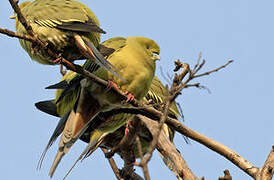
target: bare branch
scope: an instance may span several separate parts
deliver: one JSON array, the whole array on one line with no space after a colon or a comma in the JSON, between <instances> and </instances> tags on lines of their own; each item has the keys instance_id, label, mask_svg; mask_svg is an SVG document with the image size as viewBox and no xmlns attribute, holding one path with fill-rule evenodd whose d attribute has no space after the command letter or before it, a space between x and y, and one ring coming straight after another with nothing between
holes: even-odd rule
<instances>
[{"instance_id":1,"label":"bare branch","mask_svg":"<svg viewBox=\"0 0 274 180\"><path fill-rule=\"evenodd\" d=\"M137 143L137 146L139 154L141 161L145 161L143 154L141 142L139 137L137 135L136 139ZM146 180L150 180L150 178L148 170L147 163L145 163L141 165L145 179Z\"/></svg>"},{"instance_id":2,"label":"bare branch","mask_svg":"<svg viewBox=\"0 0 274 180\"><path fill-rule=\"evenodd\" d=\"M200 89L204 89L207 90L207 91L210 95L211 92L209 88L200 84L201 83L197 83L193 84L188 84L184 87L186 88L193 87Z\"/></svg>"},{"instance_id":3,"label":"bare branch","mask_svg":"<svg viewBox=\"0 0 274 180\"><path fill-rule=\"evenodd\" d=\"M124 179L120 177L120 172L113 158L109 158L108 160L111 167L117 179L118 180L124 180ZM101 146L101 150L105 153L104 154L108 153L108 150L102 147Z\"/></svg>"},{"instance_id":4,"label":"bare branch","mask_svg":"<svg viewBox=\"0 0 274 180\"><path fill-rule=\"evenodd\" d=\"M232 176L230 174L229 170L225 170L224 173L225 176L223 177L219 177L218 180L232 180Z\"/></svg>"},{"instance_id":5,"label":"bare branch","mask_svg":"<svg viewBox=\"0 0 274 180\"><path fill-rule=\"evenodd\" d=\"M26 40L31 42L34 43L36 42L36 39L31 36L18 33L11 31L7 29L0 28L0 33L4 34L11 37L15 37L17 38Z\"/></svg>"},{"instance_id":6,"label":"bare branch","mask_svg":"<svg viewBox=\"0 0 274 180\"><path fill-rule=\"evenodd\" d=\"M274 146L272 146L272 149L265 162L263 167L259 169L257 173L255 178L253 179L258 180L271 180L273 176L274 172Z\"/></svg>"},{"instance_id":7,"label":"bare branch","mask_svg":"<svg viewBox=\"0 0 274 180\"><path fill-rule=\"evenodd\" d=\"M202 53L200 52L198 56L198 58L196 63L193 69L193 72L197 72L197 69L200 63L200 61L202 57Z\"/></svg>"},{"instance_id":8,"label":"bare branch","mask_svg":"<svg viewBox=\"0 0 274 180\"><path fill-rule=\"evenodd\" d=\"M166 165L172 170L177 177L179 176L181 179L194 180L199 180L192 172L188 167L185 161L181 155L177 150L175 146L168 138L165 134L163 130L162 130L157 143L157 149L166 160L165 160ZM158 122L154 121L152 121L146 117L141 115L137 115L146 125L150 131L153 135L154 136L156 136L157 132Z\"/></svg>"},{"instance_id":9,"label":"bare branch","mask_svg":"<svg viewBox=\"0 0 274 180\"><path fill-rule=\"evenodd\" d=\"M209 75L212 73L216 72L224 68L233 62L233 60L229 60L227 63L217 68L207 72L200 74L194 76L193 78L196 78L204 76Z\"/></svg>"},{"instance_id":10,"label":"bare branch","mask_svg":"<svg viewBox=\"0 0 274 180\"><path fill-rule=\"evenodd\" d=\"M164 112L163 115L160 120L159 123L157 130L156 136L152 139L154 140L152 141L148 151L146 155L141 161L140 163L136 163L137 166L141 166L141 167L145 164L147 164L150 159L151 159L152 155L153 152L156 147L160 133L163 125L167 117L168 112L170 104L170 101L168 100L167 100L167 101L164 108ZM167 96L167 99L168 99L169 99L169 96Z\"/></svg>"}]
</instances>

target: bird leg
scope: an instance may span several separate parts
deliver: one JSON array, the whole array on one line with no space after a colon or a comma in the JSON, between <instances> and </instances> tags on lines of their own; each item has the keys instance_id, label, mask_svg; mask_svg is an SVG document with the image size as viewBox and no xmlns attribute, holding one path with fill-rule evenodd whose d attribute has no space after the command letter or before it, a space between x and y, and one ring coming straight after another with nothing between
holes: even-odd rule
<instances>
[{"instance_id":1,"label":"bird leg","mask_svg":"<svg viewBox=\"0 0 274 180\"><path fill-rule=\"evenodd\" d=\"M60 64L62 60L62 55L63 54L59 53L57 58L51 62L55 63L53 64Z\"/></svg>"},{"instance_id":2,"label":"bird leg","mask_svg":"<svg viewBox=\"0 0 274 180\"><path fill-rule=\"evenodd\" d=\"M57 58L51 62L55 63L53 64L60 64L60 72L64 77L66 75L67 71L62 68L64 67L62 63L61 65L62 58L62 54L60 53L59 53Z\"/></svg>"}]
</instances>

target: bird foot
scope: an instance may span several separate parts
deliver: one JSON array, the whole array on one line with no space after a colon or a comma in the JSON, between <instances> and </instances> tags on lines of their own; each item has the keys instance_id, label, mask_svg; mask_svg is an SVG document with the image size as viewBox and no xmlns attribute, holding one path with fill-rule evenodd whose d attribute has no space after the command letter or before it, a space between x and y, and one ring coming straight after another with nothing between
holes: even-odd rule
<instances>
[{"instance_id":1,"label":"bird foot","mask_svg":"<svg viewBox=\"0 0 274 180\"><path fill-rule=\"evenodd\" d=\"M112 88L117 89L117 87L116 83L112 82L114 81L108 80L108 84L106 88L106 92L110 91Z\"/></svg>"},{"instance_id":2,"label":"bird foot","mask_svg":"<svg viewBox=\"0 0 274 180\"><path fill-rule=\"evenodd\" d=\"M55 63L53 64L60 64L62 61L62 54L59 54L57 58L51 62Z\"/></svg>"},{"instance_id":3,"label":"bird foot","mask_svg":"<svg viewBox=\"0 0 274 180\"><path fill-rule=\"evenodd\" d=\"M127 98L125 102L128 103L132 101L134 101L135 98L133 94L128 92L129 91L125 91L125 93L123 94L127 95Z\"/></svg>"}]
</instances>

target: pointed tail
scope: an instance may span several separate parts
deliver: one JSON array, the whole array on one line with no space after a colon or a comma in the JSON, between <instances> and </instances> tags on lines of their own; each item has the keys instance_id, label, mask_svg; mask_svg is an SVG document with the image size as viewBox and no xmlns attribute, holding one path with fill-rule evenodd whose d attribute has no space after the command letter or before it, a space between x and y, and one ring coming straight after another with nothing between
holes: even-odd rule
<instances>
[{"instance_id":1,"label":"pointed tail","mask_svg":"<svg viewBox=\"0 0 274 180\"><path fill-rule=\"evenodd\" d=\"M61 159L70 149L73 145L86 130L88 127L93 118L100 112L100 106L97 102L97 100L92 98L87 91L86 92L83 87L81 91L79 98L77 101L77 103L70 113L64 128L60 141L58 151L53 164L50 171L49 175L52 177L56 168L61 160ZM76 112L75 110L76 107Z\"/></svg>"}]
</instances>

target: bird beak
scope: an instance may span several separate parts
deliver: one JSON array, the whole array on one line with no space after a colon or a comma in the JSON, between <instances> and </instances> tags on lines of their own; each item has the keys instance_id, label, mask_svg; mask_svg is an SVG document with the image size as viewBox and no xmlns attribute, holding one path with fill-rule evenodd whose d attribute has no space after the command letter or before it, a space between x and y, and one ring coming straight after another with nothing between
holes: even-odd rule
<instances>
[{"instance_id":1,"label":"bird beak","mask_svg":"<svg viewBox=\"0 0 274 180\"><path fill-rule=\"evenodd\" d=\"M9 16L9 19L15 19L16 18L16 14L14 13L13 15Z\"/></svg>"},{"instance_id":2,"label":"bird beak","mask_svg":"<svg viewBox=\"0 0 274 180\"><path fill-rule=\"evenodd\" d=\"M155 61L158 60L160 60L161 59L159 55L155 53L153 53L153 57Z\"/></svg>"}]
</instances>

